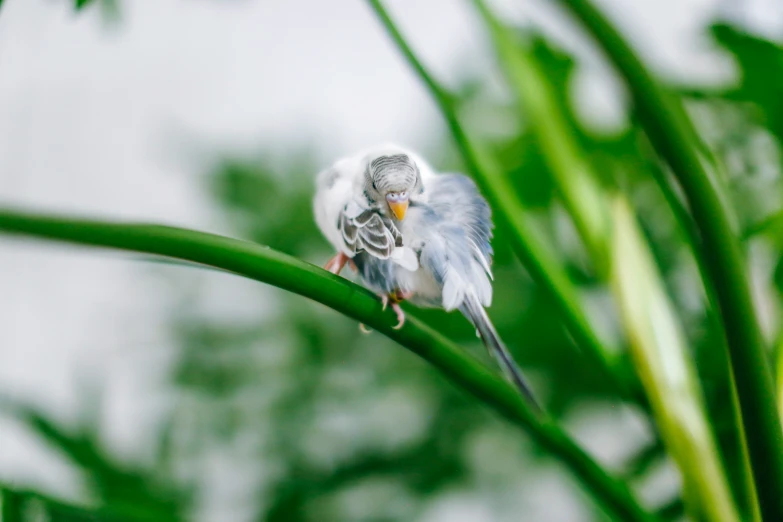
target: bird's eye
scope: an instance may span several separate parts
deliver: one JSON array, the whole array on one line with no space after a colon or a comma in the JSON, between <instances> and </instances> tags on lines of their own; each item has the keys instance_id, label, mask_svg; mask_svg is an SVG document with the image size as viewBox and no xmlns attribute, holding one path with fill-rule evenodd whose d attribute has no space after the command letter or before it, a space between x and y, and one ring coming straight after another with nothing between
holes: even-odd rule
<instances>
[{"instance_id":1,"label":"bird's eye","mask_svg":"<svg viewBox=\"0 0 783 522\"><path fill-rule=\"evenodd\" d=\"M403 191L404 192L402 192L398 195L403 198L406 197L407 194L408 193Z\"/></svg>"}]
</instances>

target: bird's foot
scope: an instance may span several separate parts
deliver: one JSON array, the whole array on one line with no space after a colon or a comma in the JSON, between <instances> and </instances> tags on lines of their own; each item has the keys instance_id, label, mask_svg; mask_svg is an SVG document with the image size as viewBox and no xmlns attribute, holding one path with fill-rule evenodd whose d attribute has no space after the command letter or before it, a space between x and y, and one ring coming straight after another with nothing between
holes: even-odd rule
<instances>
[{"instance_id":1,"label":"bird's foot","mask_svg":"<svg viewBox=\"0 0 783 522\"><path fill-rule=\"evenodd\" d=\"M410 299L414 294L410 291L397 290L389 294L380 295L382 303L382 309L385 310L390 304L396 315L399 323L392 328L397 329L402 328L405 322L405 313L401 308L399 303L406 299Z\"/></svg>"},{"instance_id":2,"label":"bird's foot","mask_svg":"<svg viewBox=\"0 0 783 522\"><path fill-rule=\"evenodd\" d=\"M341 252L332 257L324 266L324 269L336 275L338 275L345 265L348 264L355 273L358 269L352 259L345 254Z\"/></svg>"},{"instance_id":3,"label":"bird's foot","mask_svg":"<svg viewBox=\"0 0 783 522\"><path fill-rule=\"evenodd\" d=\"M405 314L398 302L392 302L391 305L392 309L395 311L398 321L397 325L392 328L397 329L402 328L405 322Z\"/></svg>"},{"instance_id":4,"label":"bird's foot","mask_svg":"<svg viewBox=\"0 0 783 522\"><path fill-rule=\"evenodd\" d=\"M392 328L399 329L403 327L405 323L406 316L399 303L414 296L414 292L398 290L388 294L378 294L382 304L382 310L385 311L390 305L397 317L398 323ZM371 330L362 323L360 323L359 328L361 332L366 334L371 333Z\"/></svg>"}]
</instances>

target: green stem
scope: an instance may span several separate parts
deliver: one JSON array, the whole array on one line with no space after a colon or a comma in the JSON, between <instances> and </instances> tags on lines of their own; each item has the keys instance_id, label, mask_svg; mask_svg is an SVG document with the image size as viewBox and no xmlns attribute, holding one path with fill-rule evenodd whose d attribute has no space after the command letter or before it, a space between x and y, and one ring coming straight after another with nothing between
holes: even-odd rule
<instances>
[{"instance_id":1,"label":"green stem","mask_svg":"<svg viewBox=\"0 0 783 522\"><path fill-rule=\"evenodd\" d=\"M657 520L640 507L624 483L610 476L575 443L550 419L538 417L512 387L443 336L411 317L400 331L392 328L396 321L391 312L384 313L377 297L368 290L314 266L257 244L185 229L157 225L108 223L90 220L37 215L0 209L0 231L91 246L105 247L164 256L209 266L273 285L309 298L367 325L402 345L432 364L452 383L470 393L526 431L538 444L561 459L604 507L620 520L641 521Z\"/></svg>"},{"instance_id":2,"label":"green stem","mask_svg":"<svg viewBox=\"0 0 783 522\"><path fill-rule=\"evenodd\" d=\"M683 488L691 515L701 513L707 521L738 522L740 518L732 499L726 476L705 411L702 394L676 312L670 301L645 240L628 204L622 197L618 197L614 205L613 221L615 228L612 240L610 280L624 326L626 330L635 364L647 392L663 438L683 477Z\"/></svg>"},{"instance_id":3,"label":"green stem","mask_svg":"<svg viewBox=\"0 0 783 522\"><path fill-rule=\"evenodd\" d=\"M566 326L578 345L592 358L598 367L626 398L646 407L646 399L621 378L614 370L612 362L579 305L579 298L565 271L561 269L556 255L525 216L525 210L503 172L491 155L476 146L460 124L455 103L451 95L433 77L414 53L379 0L368 0L382 24L400 51L427 87L439 108L461 153L467 168L476 180L494 208L499 210L498 221L509 233L512 247L533 278L548 291L561 311Z\"/></svg>"},{"instance_id":4,"label":"green stem","mask_svg":"<svg viewBox=\"0 0 783 522\"><path fill-rule=\"evenodd\" d=\"M541 147L553 178L602 279L612 283L610 287L622 313L623 324L635 361L659 428L683 476L692 512L701 507L711 520L739 520L705 411L702 395L673 306L665 294L662 280L652 261L653 257L625 200L618 196L615 212L610 220L610 201L597 182L598 178L586 157L562 106L529 45L497 19L484 0L472 0L487 26L497 52L499 64L514 92ZM673 382L666 370L680 367L682 380ZM655 326L646 320L653 310L656 314ZM700 249L697 243L696 260L701 263ZM648 303L648 308L640 307L634 301ZM674 211L684 210L677 200ZM661 189L669 189L671 184L664 182ZM617 253L622 251L623 255L616 259ZM654 328L656 335L649 335Z\"/></svg>"},{"instance_id":5,"label":"green stem","mask_svg":"<svg viewBox=\"0 0 783 522\"><path fill-rule=\"evenodd\" d=\"M483 0L471 0L484 21L494 44L499 64L517 98L520 112L524 112L542 150L545 160L563 201L601 277L606 278L607 242L610 235L610 223L605 197L575 138L573 130L554 95L542 69L529 47L517 39L515 34L499 22Z\"/></svg>"},{"instance_id":6,"label":"green stem","mask_svg":"<svg viewBox=\"0 0 783 522\"><path fill-rule=\"evenodd\" d=\"M684 110L671 95L660 87L622 36L588 0L559 0L564 8L570 10L595 39L626 81L642 123L658 153L668 163L682 188L702 238L705 251L709 252L708 267L710 278L714 286L726 334L729 357L740 406L760 509L764 520L783 520L783 433L777 411L771 373L751 296L745 262L727 211L693 146Z\"/></svg>"}]
</instances>

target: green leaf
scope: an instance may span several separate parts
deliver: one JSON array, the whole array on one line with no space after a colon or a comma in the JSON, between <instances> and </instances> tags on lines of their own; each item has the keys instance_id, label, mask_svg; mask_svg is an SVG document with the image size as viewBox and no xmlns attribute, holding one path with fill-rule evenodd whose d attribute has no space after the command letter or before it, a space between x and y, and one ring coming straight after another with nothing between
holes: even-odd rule
<instances>
[{"instance_id":1,"label":"green leaf","mask_svg":"<svg viewBox=\"0 0 783 522\"><path fill-rule=\"evenodd\" d=\"M316 267L263 246L222 236L160 225L122 224L83 219L39 215L4 209L0 211L0 232L169 257L216 268L262 282L266 282L317 301L361 322L399 343L433 365L451 382L479 399L506 418L524 429L540 446L558 457L607 510L626 521L650 521L656 519L641 508L625 484L611 476L566 435L549 417L536 415L510 385L440 334L428 328L414 318L409 318L403 329L395 330L396 319L389 309L385 314L377 297L366 289Z\"/></svg>"},{"instance_id":2,"label":"green leaf","mask_svg":"<svg viewBox=\"0 0 783 522\"><path fill-rule=\"evenodd\" d=\"M609 223L607 210L600 187L581 151L578 141L572 137L574 128L565 113L560 107L562 100L555 94L538 61L531 44L526 41L518 41L514 34L496 19L482 0L474 0L474 4L486 23L493 40L500 64L519 102L519 109L527 118L549 166L549 170L558 188L564 203L579 233L583 243L587 246L598 272L605 272Z\"/></svg>"},{"instance_id":3,"label":"green leaf","mask_svg":"<svg viewBox=\"0 0 783 522\"><path fill-rule=\"evenodd\" d=\"M102 449L93 425L79 430L68 429L49 419L34 408L3 397L0 401L0 409L22 422L37 435L49 443L83 471L89 479L88 483L92 486L94 494L100 501L100 509L125 515L132 519L167 521L182 520L181 511L185 500L170 487L154 477L152 472L113 461Z\"/></svg>"},{"instance_id":4,"label":"green leaf","mask_svg":"<svg viewBox=\"0 0 783 522\"><path fill-rule=\"evenodd\" d=\"M739 85L723 92L721 96L732 100L754 104L757 110L755 114L760 124L764 126L783 143L783 70L783 47L774 42L758 37L727 24L716 24L711 27L712 36L723 49L732 54L739 69L740 77Z\"/></svg>"},{"instance_id":5,"label":"green leaf","mask_svg":"<svg viewBox=\"0 0 783 522\"><path fill-rule=\"evenodd\" d=\"M561 7L571 12L585 28L620 73L632 96L634 106L655 150L670 166L683 191L703 243L709 278L705 283L709 294L714 290L726 336L731 368L735 383L760 512L767 520L783 520L783 432L778 415L771 370L751 294L746 263L728 209L700 155L701 145L694 139L693 128L679 101L654 78L622 35L589 0L560 0Z\"/></svg>"},{"instance_id":6,"label":"green leaf","mask_svg":"<svg viewBox=\"0 0 783 522\"><path fill-rule=\"evenodd\" d=\"M685 342L685 337L630 208L622 199L617 199L613 214L614 232L612 244L611 279L631 342L632 353L651 402L663 439L683 475L686 500L690 500L690 514L703 513L706 519L713 521L738 522L740 519L733 504L725 474L713 437L696 375Z\"/></svg>"}]
</instances>

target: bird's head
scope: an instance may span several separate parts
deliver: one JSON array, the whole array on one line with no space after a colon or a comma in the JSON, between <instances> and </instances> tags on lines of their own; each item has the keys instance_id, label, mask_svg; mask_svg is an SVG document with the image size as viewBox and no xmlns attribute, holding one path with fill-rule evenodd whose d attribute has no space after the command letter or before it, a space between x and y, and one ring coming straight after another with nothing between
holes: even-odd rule
<instances>
[{"instance_id":1,"label":"bird's head","mask_svg":"<svg viewBox=\"0 0 783 522\"><path fill-rule=\"evenodd\" d=\"M373 156L368 162L365 176L367 183L367 189L372 195L374 200L378 202L383 210L388 212L398 220L403 220L407 211L411 199L421 192L421 182L419 169L414 160L407 154L399 152Z\"/></svg>"}]
</instances>

